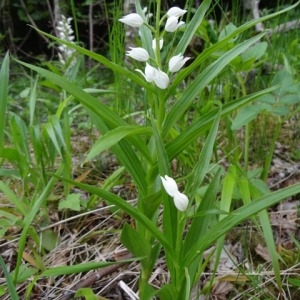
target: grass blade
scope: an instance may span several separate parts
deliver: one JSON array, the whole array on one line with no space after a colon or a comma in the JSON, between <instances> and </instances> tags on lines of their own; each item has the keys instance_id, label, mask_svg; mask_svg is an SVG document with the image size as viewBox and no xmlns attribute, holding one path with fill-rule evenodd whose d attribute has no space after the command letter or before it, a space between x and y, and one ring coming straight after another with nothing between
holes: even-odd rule
<instances>
[{"instance_id":1,"label":"grass blade","mask_svg":"<svg viewBox=\"0 0 300 300\"><path fill-rule=\"evenodd\" d=\"M3 147L4 143L3 143L5 127L6 117L5 119L8 99L8 94L9 74L9 56L8 52L7 52L2 63L1 69L0 72L0 115L2 116L0 119L0 154L1 154Z\"/></svg>"},{"instance_id":2,"label":"grass blade","mask_svg":"<svg viewBox=\"0 0 300 300\"><path fill-rule=\"evenodd\" d=\"M4 261L1 255L0 256L0 265L2 270L3 270L6 280L8 288L11 298L11 300L18 300L19 298L16 291L15 286L12 279L10 274L7 269Z\"/></svg>"},{"instance_id":3,"label":"grass blade","mask_svg":"<svg viewBox=\"0 0 300 300\"><path fill-rule=\"evenodd\" d=\"M205 234L191 247L187 253L184 261L184 265L189 265L197 258L198 254L204 251L213 243L232 228L237 225L244 220L271 206L276 204L284 199L285 199L300 192L300 184L296 184L266 195L259 198L253 202L242 207L234 211L228 216L215 225L211 227L209 231Z\"/></svg>"}]
</instances>

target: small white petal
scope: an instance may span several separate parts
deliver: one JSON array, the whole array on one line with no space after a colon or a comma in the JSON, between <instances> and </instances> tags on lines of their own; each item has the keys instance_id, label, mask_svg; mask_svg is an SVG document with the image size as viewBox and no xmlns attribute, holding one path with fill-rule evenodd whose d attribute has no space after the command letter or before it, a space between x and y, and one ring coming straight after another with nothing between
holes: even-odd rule
<instances>
[{"instance_id":1,"label":"small white petal","mask_svg":"<svg viewBox=\"0 0 300 300\"><path fill-rule=\"evenodd\" d=\"M130 47L131 50L128 51L126 55L131 57L136 60L140 61L145 62L149 59L149 55L147 51L143 48L139 47L133 48L134 47Z\"/></svg>"},{"instance_id":2,"label":"small white petal","mask_svg":"<svg viewBox=\"0 0 300 300\"><path fill-rule=\"evenodd\" d=\"M145 78L147 82L152 82L154 79L156 73L156 69L147 63L146 62L145 73Z\"/></svg>"},{"instance_id":3,"label":"small white petal","mask_svg":"<svg viewBox=\"0 0 300 300\"><path fill-rule=\"evenodd\" d=\"M189 200L188 201L188 197L184 194L179 192L175 194L173 198L174 199L174 203L176 207L179 211L185 211L187 209Z\"/></svg>"},{"instance_id":4,"label":"small white petal","mask_svg":"<svg viewBox=\"0 0 300 300\"><path fill-rule=\"evenodd\" d=\"M188 10L183 10L178 7L173 7L169 9L167 13L168 18L169 17L173 16L178 18L184 15L187 11Z\"/></svg>"},{"instance_id":5,"label":"small white petal","mask_svg":"<svg viewBox=\"0 0 300 300\"><path fill-rule=\"evenodd\" d=\"M188 57L184 58L181 54L179 54L172 57L169 62L169 71L172 72L176 72L180 70L184 65L186 61L190 59L190 57Z\"/></svg>"},{"instance_id":6,"label":"small white petal","mask_svg":"<svg viewBox=\"0 0 300 300\"><path fill-rule=\"evenodd\" d=\"M141 70L137 69L135 70L140 73L141 73L147 82L153 82L156 71L156 69L147 63L146 62L145 72L144 74Z\"/></svg>"},{"instance_id":7,"label":"small white petal","mask_svg":"<svg viewBox=\"0 0 300 300\"><path fill-rule=\"evenodd\" d=\"M132 27L140 27L142 26L144 22L142 17L139 14L135 13L131 13L131 14L125 16L118 20L121 22Z\"/></svg>"},{"instance_id":8,"label":"small white petal","mask_svg":"<svg viewBox=\"0 0 300 300\"><path fill-rule=\"evenodd\" d=\"M156 39L153 39L152 42L152 48L155 52L156 48ZM162 49L163 45L163 39L160 39L159 41L159 45L160 51Z\"/></svg>"},{"instance_id":9,"label":"small white petal","mask_svg":"<svg viewBox=\"0 0 300 300\"><path fill-rule=\"evenodd\" d=\"M177 184L174 179L166 175L164 177L160 177L165 190L171 197L173 197L177 194L179 193Z\"/></svg>"}]
</instances>

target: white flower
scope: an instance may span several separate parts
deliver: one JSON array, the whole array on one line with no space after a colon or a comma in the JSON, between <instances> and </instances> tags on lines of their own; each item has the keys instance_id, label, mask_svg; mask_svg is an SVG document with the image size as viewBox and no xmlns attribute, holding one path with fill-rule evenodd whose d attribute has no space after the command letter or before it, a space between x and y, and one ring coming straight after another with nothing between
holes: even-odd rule
<instances>
[{"instance_id":1,"label":"white flower","mask_svg":"<svg viewBox=\"0 0 300 300\"><path fill-rule=\"evenodd\" d=\"M156 71L157 71L156 68L153 67L147 63L146 62L145 72L144 74L141 70L137 69L135 70L140 73L141 73L147 82L153 82Z\"/></svg>"},{"instance_id":2,"label":"white flower","mask_svg":"<svg viewBox=\"0 0 300 300\"><path fill-rule=\"evenodd\" d=\"M166 89L168 87L169 83L169 78L167 74L159 69L156 69L155 72L153 79L156 85L157 86L161 89Z\"/></svg>"},{"instance_id":3,"label":"white flower","mask_svg":"<svg viewBox=\"0 0 300 300\"><path fill-rule=\"evenodd\" d=\"M170 59L169 64L169 71L172 72L176 72L180 70L184 65L186 61L190 59L190 57L187 57L185 58L180 54L174 56Z\"/></svg>"},{"instance_id":4,"label":"white flower","mask_svg":"<svg viewBox=\"0 0 300 300\"><path fill-rule=\"evenodd\" d=\"M147 82L154 82L158 88L159 87L161 89L165 89L168 87L169 83L169 78L167 74L159 69L157 69L146 63L145 72L144 74L140 69L136 69L137 72L141 73Z\"/></svg>"},{"instance_id":5,"label":"white flower","mask_svg":"<svg viewBox=\"0 0 300 300\"><path fill-rule=\"evenodd\" d=\"M130 47L131 50L128 51L126 55L131 57L136 60L144 62L148 60L149 59L149 55L147 51L143 48L139 47L133 48L134 47Z\"/></svg>"},{"instance_id":6,"label":"white flower","mask_svg":"<svg viewBox=\"0 0 300 300\"><path fill-rule=\"evenodd\" d=\"M121 22L132 27L141 27L143 24L144 23L143 19L139 14L135 13L132 13L125 16L118 20Z\"/></svg>"},{"instance_id":7,"label":"white flower","mask_svg":"<svg viewBox=\"0 0 300 300\"><path fill-rule=\"evenodd\" d=\"M187 11L188 10L183 10L178 7L173 7L169 9L167 13L168 18L169 17L173 16L178 18L184 15Z\"/></svg>"},{"instance_id":8,"label":"white flower","mask_svg":"<svg viewBox=\"0 0 300 300\"><path fill-rule=\"evenodd\" d=\"M177 30L180 26L184 24L184 22L182 21L179 22L178 19L178 17L172 16L168 18L166 23L165 26L165 31L169 32L173 32Z\"/></svg>"},{"instance_id":9,"label":"white flower","mask_svg":"<svg viewBox=\"0 0 300 300\"><path fill-rule=\"evenodd\" d=\"M176 207L179 211L184 211L187 209L188 205L188 197L184 194L180 192L179 193L178 187L174 179L166 175L164 176L166 177L161 177L161 180L164 187L167 193L172 197L173 197L174 203Z\"/></svg>"},{"instance_id":10,"label":"white flower","mask_svg":"<svg viewBox=\"0 0 300 300\"><path fill-rule=\"evenodd\" d=\"M153 39L152 42L152 48L155 52L156 48L156 39ZM162 49L163 45L163 39L160 39L159 41L159 45L160 51Z\"/></svg>"}]
</instances>

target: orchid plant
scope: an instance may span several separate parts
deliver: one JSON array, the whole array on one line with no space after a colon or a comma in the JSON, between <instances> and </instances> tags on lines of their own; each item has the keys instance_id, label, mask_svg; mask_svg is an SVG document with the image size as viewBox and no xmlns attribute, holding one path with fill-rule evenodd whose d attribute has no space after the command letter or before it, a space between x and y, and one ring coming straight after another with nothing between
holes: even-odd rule
<instances>
[{"instance_id":1,"label":"orchid plant","mask_svg":"<svg viewBox=\"0 0 300 300\"><path fill-rule=\"evenodd\" d=\"M265 220L264 209L295 193L300 192L300 186L291 187L284 191L264 194L259 185L255 185L238 167L232 166L227 170L222 169L216 161L211 165L213 155L221 118L229 115L244 105L277 88L273 87L239 98L227 104L212 101L209 111L204 111L201 116L182 126L182 120L187 120L189 109L211 82L235 59L263 38L264 32L241 42L225 52L220 51L234 38L257 23L268 19L295 7L292 6L284 10L247 23L226 35L222 35L216 43L210 45L187 66L184 64L191 58L184 55L195 33L201 25L212 1L204 0L194 14L191 20L185 23L182 19L187 11L178 7L172 7L164 14L161 8L161 0L156 0L156 11L153 18L147 17L139 2L136 0L136 12L120 18L120 22L139 29L140 44L127 50L126 55L134 60L135 69L131 64L125 67L112 62L103 56L88 50L70 41L56 38L46 33L44 35L91 58L124 77L133 85L137 85L144 94L145 103L144 112L144 123L131 124L96 98L64 77L44 69L23 62L19 62L38 73L76 98L94 121L102 135L87 154L85 161L89 161L104 150L109 149L115 154L121 167L109 177L110 184L125 173L129 174L137 190L137 204L133 205L108 190L105 186L97 187L65 179L64 180L101 198L129 214L135 222L134 227L126 223L122 230L121 241L140 262L141 266L138 294L140 299L151 299L156 296L160 299L190 299L191 294L208 262L204 257L204 251L214 243L218 242L217 254L221 255L223 236L234 226L260 211L261 220ZM154 287L149 281L158 258L164 255L169 280L164 286ZM231 205L234 188L239 189L245 205L231 213ZM190 156L188 166L177 172L170 167L174 161L180 165L186 156ZM269 235L269 251L274 254L275 245ZM265 235L270 233L270 225L266 221L263 226ZM272 255L274 268L278 271L278 256ZM206 61L213 56L217 59L208 65ZM210 172L212 178L208 183L204 180ZM280 290L280 275L275 277ZM176 44L172 42L175 34L179 40ZM196 72L201 65L201 72ZM199 190L204 186L205 192Z\"/></svg>"}]
</instances>

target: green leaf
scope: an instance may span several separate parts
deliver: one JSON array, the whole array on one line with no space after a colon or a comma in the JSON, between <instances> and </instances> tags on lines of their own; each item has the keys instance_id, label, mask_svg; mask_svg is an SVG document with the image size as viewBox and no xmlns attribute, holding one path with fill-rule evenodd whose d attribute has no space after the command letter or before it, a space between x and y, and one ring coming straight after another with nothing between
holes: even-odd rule
<instances>
[{"instance_id":1,"label":"green leaf","mask_svg":"<svg viewBox=\"0 0 300 300\"><path fill-rule=\"evenodd\" d=\"M244 126L249 123L257 117L261 112L265 110L266 106L263 104L256 103L256 104L249 106L241 108L241 109L237 114L235 118L232 122L231 129L234 130L238 130L242 128Z\"/></svg>"},{"instance_id":2,"label":"green leaf","mask_svg":"<svg viewBox=\"0 0 300 300\"><path fill-rule=\"evenodd\" d=\"M8 288L9 293L11 297L11 300L18 300L19 298L17 293L16 288L14 284L11 276L9 272L1 255L0 256L0 265L5 277Z\"/></svg>"},{"instance_id":3,"label":"green leaf","mask_svg":"<svg viewBox=\"0 0 300 300\"><path fill-rule=\"evenodd\" d=\"M28 265L30 264L22 264L19 269L18 274L18 276L15 280L16 273L16 269L12 271L11 275L14 279L15 283L17 283L18 284L29 280L29 278L36 274L38 271L38 269L32 267Z\"/></svg>"},{"instance_id":4,"label":"green leaf","mask_svg":"<svg viewBox=\"0 0 300 300\"><path fill-rule=\"evenodd\" d=\"M125 78L130 79L137 84L152 92L156 93L157 89L152 85L148 83L140 76L115 63L111 62L110 60L103 56L94 52L88 50L73 43L57 38L54 36L40 30L36 28L34 28L36 31L45 36L59 43L66 45L71 48L75 49L77 52L87 56L100 63L117 73L124 76Z\"/></svg>"},{"instance_id":5,"label":"green leaf","mask_svg":"<svg viewBox=\"0 0 300 300\"><path fill-rule=\"evenodd\" d=\"M164 207L163 214L163 225L166 238L167 237L171 244L175 244L177 234L177 226L174 226L175 223L176 225L178 220L177 215L177 210L170 199L170 197L164 193L162 198ZM159 172L160 176L170 175L170 168L169 159L166 152L165 147L158 130L156 122L153 119L152 122L153 130L154 134L155 146L157 157Z\"/></svg>"},{"instance_id":6,"label":"green leaf","mask_svg":"<svg viewBox=\"0 0 300 300\"><path fill-rule=\"evenodd\" d=\"M284 199L296 194L300 193L300 184L296 184L269 194L263 196L250 203L239 208L234 211L228 216L210 228L210 230L200 237L198 241L190 248L182 264L188 267L199 255L201 253L211 246L215 241L234 227L244 220L271 206L276 204Z\"/></svg>"},{"instance_id":7,"label":"green leaf","mask_svg":"<svg viewBox=\"0 0 300 300\"><path fill-rule=\"evenodd\" d=\"M208 130L211 128L211 125L214 121L218 113L219 109L215 109L205 114L200 118L194 121L193 123L180 133L180 135L167 144L166 149L169 159L171 160L181 153L183 151L188 148L189 145ZM257 92L247 96L230 102L224 105L221 112L221 118L231 113L246 104L265 94L275 90L279 87L275 86L265 90Z\"/></svg>"},{"instance_id":8,"label":"green leaf","mask_svg":"<svg viewBox=\"0 0 300 300\"><path fill-rule=\"evenodd\" d=\"M261 58L265 53L267 49L268 45L268 43L266 42L260 42L251 47L245 52L241 55L243 61L252 60L252 59L257 60Z\"/></svg>"},{"instance_id":9,"label":"green leaf","mask_svg":"<svg viewBox=\"0 0 300 300\"><path fill-rule=\"evenodd\" d=\"M150 231L153 235L170 255L176 262L176 256L175 251L163 234L157 227L155 223L154 223L136 208L131 205L126 201L114 194L99 188L67 179L62 179L65 181L71 183L71 184L92 194L97 195L102 198L109 203L115 205L122 210L134 218L137 223L139 223Z\"/></svg>"},{"instance_id":10,"label":"green leaf","mask_svg":"<svg viewBox=\"0 0 300 300\"><path fill-rule=\"evenodd\" d=\"M283 96L287 93L292 93L294 92L295 84L294 80L291 74L285 69L283 69L275 74L272 84L279 84L280 86L280 87L277 92L277 95L279 98Z\"/></svg>"},{"instance_id":11,"label":"green leaf","mask_svg":"<svg viewBox=\"0 0 300 300\"><path fill-rule=\"evenodd\" d=\"M78 265L65 266L53 267L46 270L42 272L41 277L47 277L65 275L79 273L84 272L88 272L88 271L102 268L116 264L122 263L126 263L131 261L135 261L138 259L128 259L128 260L113 262L92 262L77 264Z\"/></svg>"},{"instance_id":12,"label":"green leaf","mask_svg":"<svg viewBox=\"0 0 300 300\"><path fill-rule=\"evenodd\" d=\"M276 97L273 96L275 95L270 94L266 94L264 95L260 97L259 97L258 101L263 103L270 104L270 105L275 104L277 100L276 101Z\"/></svg>"},{"instance_id":13,"label":"green leaf","mask_svg":"<svg viewBox=\"0 0 300 300\"><path fill-rule=\"evenodd\" d=\"M9 53L7 52L2 62L1 68L0 71L0 116L1 114L0 123L0 155L4 144L3 141L5 129L6 115L6 111L8 99L8 94L9 74Z\"/></svg>"},{"instance_id":14,"label":"green leaf","mask_svg":"<svg viewBox=\"0 0 300 300\"><path fill-rule=\"evenodd\" d=\"M36 90L38 82L38 75L35 81L32 88L31 89L29 100L29 111L30 125L33 125L34 115L36 103L37 98L36 95Z\"/></svg>"},{"instance_id":15,"label":"green leaf","mask_svg":"<svg viewBox=\"0 0 300 300\"><path fill-rule=\"evenodd\" d=\"M288 282L292 285L296 287L300 288L300 280L296 278L288 278Z\"/></svg>"},{"instance_id":16,"label":"green leaf","mask_svg":"<svg viewBox=\"0 0 300 300\"><path fill-rule=\"evenodd\" d=\"M211 127L208 135L203 146L197 162L194 168L193 168L190 180L188 182L188 186L187 188L189 192L190 197L194 198L197 190L200 186L209 168L211 157L213 153L213 148L217 137L220 119L221 113L221 108L216 114L214 121Z\"/></svg>"},{"instance_id":17,"label":"green leaf","mask_svg":"<svg viewBox=\"0 0 300 300\"><path fill-rule=\"evenodd\" d=\"M76 85L64 78L42 68L16 60L19 63L37 72L62 88L71 94L80 101L90 115L101 132L105 133L110 130L120 126L128 125L125 121L103 104L91 95L85 92ZM122 141L117 145L113 147L113 152L115 153L121 164L125 166L127 170L131 175L134 181L137 185L142 196L146 195L147 187L146 180L145 182L146 174L144 168L133 147L139 150L141 154L145 157L147 161L152 161L152 159L148 149L144 142L138 137L129 135L126 140ZM54 133L52 132L52 137L54 137ZM59 145L57 141L56 147ZM129 143L132 143L132 147Z\"/></svg>"},{"instance_id":18,"label":"green leaf","mask_svg":"<svg viewBox=\"0 0 300 300\"><path fill-rule=\"evenodd\" d=\"M143 237L135 230L128 224L126 223L123 228L122 231L121 237L121 241L126 248L136 257L141 257L141 265L142 263L144 269L147 268L147 262L150 258L151 252L151 246L144 237Z\"/></svg>"},{"instance_id":19,"label":"green leaf","mask_svg":"<svg viewBox=\"0 0 300 300\"><path fill-rule=\"evenodd\" d=\"M184 241L182 253L183 260L185 256L189 253L189 249L208 231L210 230L214 216L208 212L212 212L216 202L217 194L219 192L219 188L221 172L221 167L219 169L213 178L206 191L200 204L197 209L196 213L192 216L193 218L191 224ZM189 268L189 273L193 283L199 268L197 263L190 265ZM201 255L199 255L199 259L201 262ZM196 217L201 215L203 217Z\"/></svg>"},{"instance_id":20,"label":"green leaf","mask_svg":"<svg viewBox=\"0 0 300 300\"><path fill-rule=\"evenodd\" d=\"M167 115L164 125L162 134L166 135L174 125L182 116L202 90L229 64L233 59L239 55L244 51L250 46L262 38L264 34L259 35L254 37L239 44L234 48L230 50L223 55L217 60L211 64L204 70L200 74L200 75L193 80L187 89L185 89L181 97L175 103Z\"/></svg>"},{"instance_id":21,"label":"green leaf","mask_svg":"<svg viewBox=\"0 0 300 300\"><path fill-rule=\"evenodd\" d=\"M178 44L175 51L175 55L180 53L183 54L193 38L195 33L198 29L201 24L206 13L209 8L212 1L210 0L204 0L198 8L196 12L191 20L187 25L183 35Z\"/></svg>"},{"instance_id":22,"label":"green leaf","mask_svg":"<svg viewBox=\"0 0 300 300\"><path fill-rule=\"evenodd\" d=\"M287 106L283 105L279 105L274 107L269 111L272 113L279 116L287 116L290 112L289 108Z\"/></svg>"},{"instance_id":23,"label":"green leaf","mask_svg":"<svg viewBox=\"0 0 300 300\"><path fill-rule=\"evenodd\" d=\"M220 41L224 39L229 36L231 36L235 31L236 33L237 27L232 23L230 23L224 27L220 33L218 39ZM229 43L233 43L235 41L236 37L231 40L227 42Z\"/></svg>"},{"instance_id":24,"label":"green leaf","mask_svg":"<svg viewBox=\"0 0 300 300\"><path fill-rule=\"evenodd\" d=\"M158 291L157 295L159 298L159 299L163 300L178 299L178 293L175 286L171 284L166 284Z\"/></svg>"},{"instance_id":25,"label":"green leaf","mask_svg":"<svg viewBox=\"0 0 300 300\"><path fill-rule=\"evenodd\" d=\"M80 198L80 194L76 194L72 193L74 194L68 194L65 200L60 201L59 203L58 210L60 211L64 209L69 209L75 211L79 211L81 210L80 203L81 199Z\"/></svg>"},{"instance_id":26,"label":"green leaf","mask_svg":"<svg viewBox=\"0 0 300 300\"><path fill-rule=\"evenodd\" d=\"M75 295L75 298L79 297L83 297L87 300L95 300L99 299L98 296L96 296L91 288L82 288L78 289Z\"/></svg>"},{"instance_id":27,"label":"green leaf","mask_svg":"<svg viewBox=\"0 0 300 300\"><path fill-rule=\"evenodd\" d=\"M42 247L46 249L47 251L51 251L56 248L60 241L60 238L58 232L54 232L54 231L50 229L45 229L47 230L43 230L41 234L41 243Z\"/></svg>"},{"instance_id":28,"label":"green leaf","mask_svg":"<svg viewBox=\"0 0 300 300\"><path fill-rule=\"evenodd\" d=\"M17 196L3 181L0 181L0 189L6 196L9 201L14 205L18 212L19 212L24 216L26 216L28 212L28 206L20 199Z\"/></svg>"},{"instance_id":29,"label":"green leaf","mask_svg":"<svg viewBox=\"0 0 300 300\"><path fill-rule=\"evenodd\" d=\"M264 240L266 243L271 260L276 280L278 287L279 290L281 290L282 286L280 271L279 261L278 261L280 257L277 251L273 235L273 232L268 212L266 209L265 209L258 212L258 215L263 233L264 236ZM261 196L261 193L254 185L250 185L250 189L252 198L256 201L258 201L256 199Z\"/></svg>"},{"instance_id":30,"label":"green leaf","mask_svg":"<svg viewBox=\"0 0 300 300\"><path fill-rule=\"evenodd\" d=\"M111 130L98 139L88 154L86 159L85 160L85 161L89 161L103 151L111 147L127 136L132 135L136 136L142 134L151 134L152 132L151 128L142 127L138 126L126 126L124 125Z\"/></svg>"},{"instance_id":31,"label":"green leaf","mask_svg":"<svg viewBox=\"0 0 300 300\"><path fill-rule=\"evenodd\" d=\"M287 105L291 105L296 104L300 102L300 98L299 95L295 94L289 94L279 98L279 103L285 104Z\"/></svg>"},{"instance_id":32,"label":"green leaf","mask_svg":"<svg viewBox=\"0 0 300 300\"><path fill-rule=\"evenodd\" d=\"M57 181L57 177L51 177L51 178L41 194L38 198L33 201L33 205L29 211L28 209L23 222L23 227L21 235L19 239L18 250L18 254L16 262L16 266L14 272L14 280L16 283L19 277L19 273L21 264L22 254L25 248L27 237L28 232L31 225L36 215L40 209L42 205L46 202L47 198L52 191L53 191L53 187L56 181ZM61 175L62 169L63 166L60 166L58 170L55 172L56 176Z\"/></svg>"}]
</instances>

